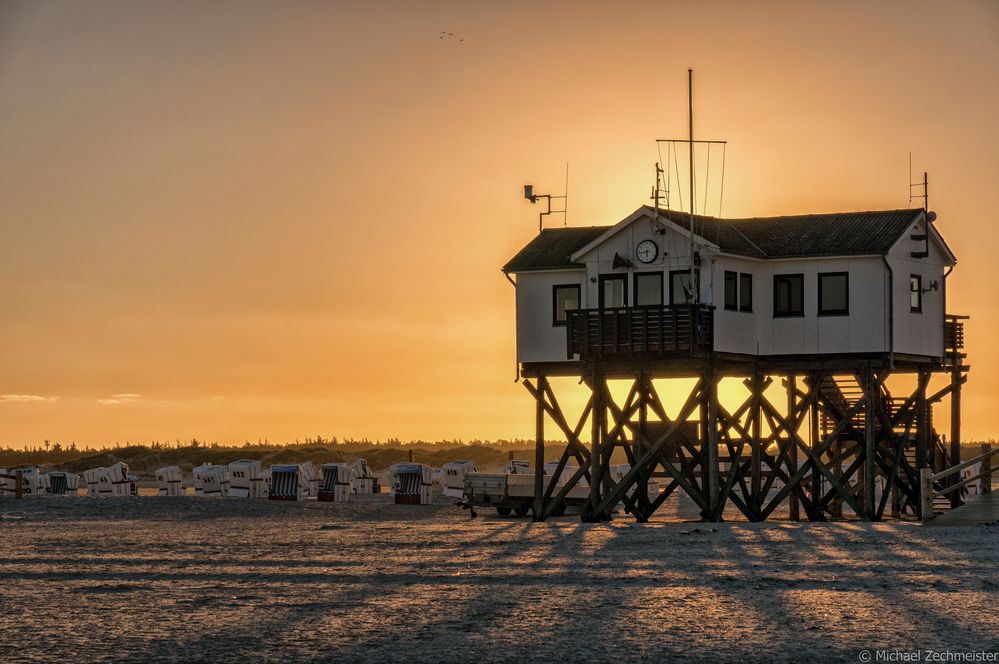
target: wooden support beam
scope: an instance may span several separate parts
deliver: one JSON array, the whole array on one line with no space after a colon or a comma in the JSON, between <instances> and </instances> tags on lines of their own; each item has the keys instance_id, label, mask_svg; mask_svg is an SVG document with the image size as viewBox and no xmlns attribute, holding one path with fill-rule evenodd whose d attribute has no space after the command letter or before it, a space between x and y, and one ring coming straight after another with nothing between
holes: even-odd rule
<instances>
[{"instance_id":1,"label":"wooden support beam","mask_svg":"<svg viewBox=\"0 0 999 664\"><path fill-rule=\"evenodd\" d=\"M787 377L788 415L789 429L788 433L789 457L788 461L792 476L797 473L799 466L798 448L794 441L799 427L799 421L796 415L796 377L792 374ZM800 519L800 513L798 497L796 493L791 493L788 498L789 502L789 518L796 521Z\"/></svg>"},{"instance_id":2,"label":"wooden support beam","mask_svg":"<svg viewBox=\"0 0 999 664\"><path fill-rule=\"evenodd\" d=\"M532 514L533 522L543 521L544 505L544 479L545 449L544 426L545 409L542 396L547 386L547 379L544 375L538 378L538 395L535 399L535 413L536 417L535 424L535 464L534 487L534 500Z\"/></svg>"},{"instance_id":3,"label":"wooden support beam","mask_svg":"<svg viewBox=\"0 0 999 664\"><path fill-rule=\"evenodd\" d=\"M668 431L659 438L639 461L622 479L607 496L603 498L595 511L599 513L617 502L626 490L633 485L638 474L645 471L645 467L654 463L667 441L680 430L682 424L686 421L696 408L702 391L704 387L704 381L702 377L696 384L682 407L678 416Z\"/></svg>"},{"instance_id":4,"label":"wooden support beam","mask_svg":"<svg viewBox=\"0 0 999 664\"><path fill-rule=\"evenodd\" d=\"M963 382L960 361L954 361L951 379L952 390L951 394L950 433L951 438L950 445L950 453L949 466L961 464L961 395ZM962 504L962 498L958 490L950 494L951 508L955 509Z\"/></svg>"},{"instance_id":5,"label":"wooden support beam","mask_svg":"<svg viewBox=\"0 0 999 664\"><path fill-rule=\"evenodd\" d=\"M705 375L704 380L705 388L703 392L704 407L703 411L706 418L704 422L704 435L702 445L706 448L704 457L706 466L704 473L706 480L705 484L708 507L708 512L704 519L712 521L720 519L720 514L717 514L720 500L720 492L718 450L717 393L717 379L712 370Z\"/></svg>"},{"instance_id":6,"label":"wooden support beam","mask_svg":"<svg viewBox=\"0 0 999 664\"><path fill-rule=\"evenodd\" d=\"M875 398L876 390L873 372L869 361L862 375L861 385L865 402L864 413L864 505L867 518L873 520L876 514L875 495L876 469L875 461L876 457L874 420L875 416Z\"/></svg>"}]
</instances>

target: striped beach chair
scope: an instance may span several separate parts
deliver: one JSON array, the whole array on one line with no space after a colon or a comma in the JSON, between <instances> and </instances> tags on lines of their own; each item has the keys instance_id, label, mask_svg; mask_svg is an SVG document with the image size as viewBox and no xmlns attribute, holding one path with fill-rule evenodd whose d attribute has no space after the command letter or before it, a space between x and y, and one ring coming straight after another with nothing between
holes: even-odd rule
<instances>
[{"instance_id":1,"label":"striped beach chair","mask_svg":"<svg viewBox=\"0 0 999 664\"><path fill-rule=\"evenodd\" d=\"M344 463L328 463L321 466L322 476L322 482L318 491L317 500L324 502L345 502L349 500L351 491L351 482L349 478L349 467Z\"/></svg>"}]
</instances>

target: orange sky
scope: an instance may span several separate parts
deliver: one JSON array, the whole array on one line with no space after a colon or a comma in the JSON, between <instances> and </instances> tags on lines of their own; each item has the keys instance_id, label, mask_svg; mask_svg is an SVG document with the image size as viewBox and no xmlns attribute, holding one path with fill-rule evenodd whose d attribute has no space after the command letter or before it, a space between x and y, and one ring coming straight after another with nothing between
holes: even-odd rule
<instances>
[{"instance_id":1,"label":"orange sky","mask_svg":"<svg viewBox=\"0 0 999 664\"><path fill-rule=\"evenodd\" d=\"M544 192L561 190L565 160L571 163L570 224L613 224L647 200L657 137L685 134L686 67L695 67L698 134L728 140L724 214L740 216L904 207L907 203L907 158L931 176L930 205L959 260L948 293L949 311L973 315L967 331L972 374L965 396L965 433L975 439L997 434L990 419L999 393L999 307L995 270L995 188L999 178L999 6L990 2L840 2L827 12L820 3L624 3L360 2L1 2L0 14L0 395L0 445L39 444L43 439L97 443L200 438L224 442L329 435L380 438L529 437L534 413L524 388L514 383L513 290L498 268L536 232L536 211L519 196L524 181Z\"/></svg>"}]
</instances>

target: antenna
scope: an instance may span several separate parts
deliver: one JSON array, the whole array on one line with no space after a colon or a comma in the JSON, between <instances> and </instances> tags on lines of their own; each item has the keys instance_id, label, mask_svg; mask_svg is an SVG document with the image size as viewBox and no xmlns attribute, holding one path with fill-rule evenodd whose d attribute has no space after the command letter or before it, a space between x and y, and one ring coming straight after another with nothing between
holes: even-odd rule
<instances>
[{"instance_id":1,"label":"antenna","mask_svg":"<svg viewBox=\"0 0 999 664\"><path fill-rule=\"evenodd\" d=\"M679 158L676 153L676 144L687 144L689 164L689 250L690 254L689 283L694 303L700 304L700 293L695 282L696 272L700 265L700 257L694 236L696 225L696 193L695 145L704 145L707 151L703 212L706 217L709 194L710 162L711 147L717 145L722 145L722 163L721 186L719 197L719 214L720 216L724 192L725 156L728 141L718 140L702 140L694 138L693 79L693 69L688 68L688 137L684 139L656 139L660 160L656 165L656 187L652 190L656 204L658 220L659 176L663 172L660 166L662 160L661 145L666 143L667 151L667 163L666 200L667 210L671 209L670 197L672 172L669 167L670 150L673 150L673 160L675 164L677 185L680 186ZM677 191L681 213L683 206L682 189ZM704 229L704 222L702 222L702 234Z\"/></svg>"},{"instance_id":2,"label":"antenna","mask_svg":"<svg viewBox=\"0 0 999 664\"><path fill-rule=\"evenodd\" d=\"M909 201L907 206L911 207L913 199L923 198L923 210L929 212L928 201L928 173L924 171L922 182L912 182L912 154L910 150L909 155ZM922 193L919 193L919 188L922 188ZM915 188L916 193L912 193Z\"/></svg>"},{"instance_id":3,"label":"antenna","mask_svg":"<svg viewBox=\"0 0 999 664\"><path fill-rule=\"evenodd\" d=\"M564 195L535 194L533 184L524 184L524 198L534 204L540 199L545 199L547 206L545 210L539 213L539 234L543 229L543 223L544 217L553 214L563 214L564 225L567 225L567 211L568 169L568 162L566 162L565 191ZM563 200L562 209L551 209L551 200Z\"/></svg>"}]
</instances>

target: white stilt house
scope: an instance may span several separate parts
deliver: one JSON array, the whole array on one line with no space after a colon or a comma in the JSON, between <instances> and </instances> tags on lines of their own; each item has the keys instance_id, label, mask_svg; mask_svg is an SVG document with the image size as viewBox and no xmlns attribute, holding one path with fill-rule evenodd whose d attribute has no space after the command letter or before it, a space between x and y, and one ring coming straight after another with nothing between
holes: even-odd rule
<instances>
[{"instance_id":1,"label":"white stilt house","mask_svg":"<svg viewBox=\"0 0 999 664\"><path fill-rule=\"evenodd\" d=\"M694 216L692 242L689 215L643 207L612 226L544 229L502 268L516 277L517 355L520 364L572 363L584 356L664 355L702 351L745 359L754 357L891 356L901 359L944 358L946 275L957 261L933 223L936 213L913 209L745 219L723 219Z\"/></svg>"}]
</instances>

